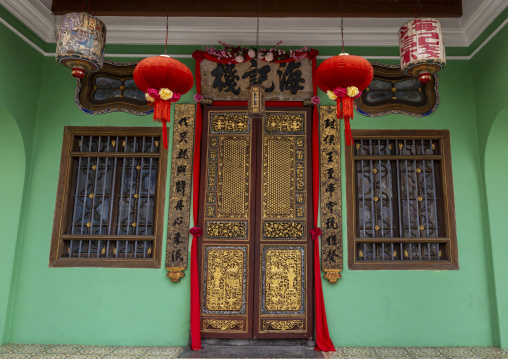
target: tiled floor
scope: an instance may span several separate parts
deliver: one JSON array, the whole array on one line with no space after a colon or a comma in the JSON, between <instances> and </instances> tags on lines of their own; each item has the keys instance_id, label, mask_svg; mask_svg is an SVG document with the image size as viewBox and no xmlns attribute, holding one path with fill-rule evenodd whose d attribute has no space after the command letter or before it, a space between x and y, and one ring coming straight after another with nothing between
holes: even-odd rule
<instances>
[{"instance_id":1,"label":"tiled floor","mask_svg":"<svg viewBox=\"0 0 508 359\"><path fill-rule=\"evenodd\" d=\"M47 345L7 344L0 347L0 359L7 359L129 359L163 359L176 358L189 352L182 347L130 347L108 346L60 345ZM491 358L508 358L508 350L491 347L337 347L337 352L323 353L325 358L381 358L385 359L406 358L415 358L419 359L430 358L445 358L449 359L468 358L482 359ZM256 357L256 347L238 347L233 350L228 350L227 357ZM283 351L283 347L273 347L268 351L258 351L262 353L271 352L276 354L277 348ZM195 351L191 357L197 357Z\"/></svg>"}]
</instances>

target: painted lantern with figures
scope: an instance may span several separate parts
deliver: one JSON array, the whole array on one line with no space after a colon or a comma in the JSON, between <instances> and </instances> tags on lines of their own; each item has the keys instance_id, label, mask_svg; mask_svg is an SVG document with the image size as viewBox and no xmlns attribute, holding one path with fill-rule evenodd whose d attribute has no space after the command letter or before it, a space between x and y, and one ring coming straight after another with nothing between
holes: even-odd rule
<instances>
[{"instance_id":1,"label":"painted lantern with figures","mask_svg":"<svg viewBox=\"0 0 508 359\"><path fill-rule=\"evenodd\" d=\"M106 28L103 22L87 13L69 13L64 15L61 20L60 28L57 39L56 60L60 63L72 69L72 76L79 78L83 78L86 72L99 70L103 66L105 41L106 37Z\"/></svg>"},{"instance_id":2,"label":"painted lantern with figures","mask_svg":"<svg viewBox=\"0 0 508 359\"><path fill-rule=\"evenodd\" d=\"M445 48L442 37L441 24L437 19L429 18L416 18L402 25L399 31L399 42L401 66L401 70L406 74L410 76L417 77L421 83L426 83L430 81L432 74L442 69L446 65Z\"/></svg>"}]
</instances>

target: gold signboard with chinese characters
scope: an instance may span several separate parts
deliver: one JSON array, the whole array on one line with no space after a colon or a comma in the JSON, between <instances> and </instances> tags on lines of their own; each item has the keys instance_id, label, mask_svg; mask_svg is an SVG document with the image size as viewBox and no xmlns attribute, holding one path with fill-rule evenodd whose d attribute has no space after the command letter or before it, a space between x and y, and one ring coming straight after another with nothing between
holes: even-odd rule
<instances>
[{"instance_id":1,"label":"gold signboard with chinese characters","mask_svg":"<svg viewBox=\"0 0 508 359\"><path fill-rule=\"evenodd\" d=\"M190 203L192 188L192 168L193 160L195 121L195 105L191 104L176 104L173 122L173 138L171 176L169 207L169 214L167 238L166 265L168 272L167 276L174 282L178 282L184 275L183 271L187 268L188 241L189 237Z\"/></svg>"},{"instance_id":2,"label":"gold signboard with chinese characters","mask_svg":"<svg viewBox=\"0 0 508 359\"><path fill-rule=\"evenodd\" d=\"M269 62L253 59L237 64L218 63L204 59L200 65L202 95L206 98L217 100L226 100L247 101L247 89L251 82L257 79L257 71L259 71L259 80L265 88L265 101L302 101L310 99L313 95L312 78L312 61L307 58L295 61L279 63Z\"/></svg>"},{"instance_id":3,"label":"gold signboard with chinese characters","mask_svg":"<svg viewBox=\"0 0 508 359\"><path fill-rule=\"evenodd\" d=\"M335 106L320 106L320 181L321 225L321 269L327 273L323 276L331 283L336 283L341 276L340 273L343 267L342 244L342 214L341 191L340 152L340 136L339 121L337 118Z\"/></svg>"}]
</instances>

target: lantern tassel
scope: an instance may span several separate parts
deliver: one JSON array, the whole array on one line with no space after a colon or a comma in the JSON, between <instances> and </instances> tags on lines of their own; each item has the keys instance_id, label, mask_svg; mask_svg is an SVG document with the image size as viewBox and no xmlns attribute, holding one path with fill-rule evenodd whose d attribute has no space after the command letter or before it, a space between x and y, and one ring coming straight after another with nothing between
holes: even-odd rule
<instances>
[{"instance_id":1,"label":"lantern tassel","mask_svg":"<svg viewBox=\"0 0 508 359\"><path fill-rule=\"evenodd\" d=\"M154 105L154 121L162 122L163 126L163 145L165 149L168 149L168 145L167 126L170 122L171 118L171 101L167 100L157 99Z\"/></svg>"},{"instance_id":2,"label":"lantern tassel","mask_svg":"<svg viewBox=\"0 0 508 359\"><path fill-rule=\"evenodd\" d=\"M349 147L350 146L354 143L351 131L350 123L350 119L352 119L354 114L354 109L353 105L354 101L354 98L347 96L346 97L342 99L344 122L345 122L345 135L346 143Z\"/></svg>"},{"instance_id":3,"label":"lantern tassel","mask_svg":"<svg viewBox=\"0 0 508 359\"><path fill-rule=\"evenodd\" d=\"M339 119L343 119L342 98L338 97L337 100L337 118Z\"/></svg>"}]
</instances>

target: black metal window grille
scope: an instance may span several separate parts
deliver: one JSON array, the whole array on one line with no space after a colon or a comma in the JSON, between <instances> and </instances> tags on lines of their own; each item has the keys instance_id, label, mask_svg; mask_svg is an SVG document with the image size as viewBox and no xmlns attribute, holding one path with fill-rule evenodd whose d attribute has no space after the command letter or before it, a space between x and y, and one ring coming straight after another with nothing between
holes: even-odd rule
<instances>
[{"instance_id":1,"label":"black metal window grille","mask_svg":"<svg viewBox=\"0 0 508 359\"><path fill-rule=\"evenodd\" d=\"M377 262L450 261L447 249L450 243L443 217L442 189L443 159L443 148L440 139L367 139L355 138L355 147L353 151L356 209L354 254L357 262Z\"/></svg>"},{"instance_id":2,"label":"black metal window grille","mask_svg":"<svg viewBox=\"0 0 508 359\"><path fill-rule=\"evenodd\" d=\"M71 202L67 232L61 236L65 246L62 256L67 258L134 259L142 259L153 258L155 210L160 151L159 142L161 138L152 136L75 136L73 149L70 154L72 162L72 179Z\"/></svg>"}]
</instances>

